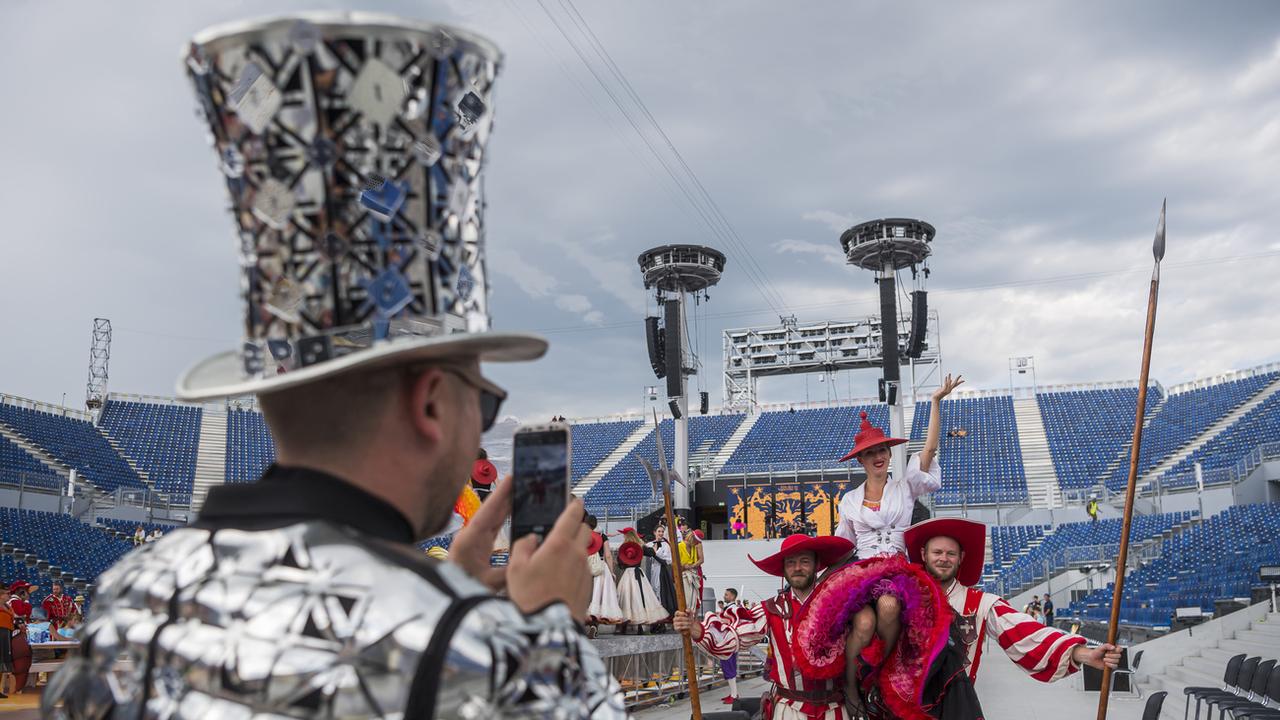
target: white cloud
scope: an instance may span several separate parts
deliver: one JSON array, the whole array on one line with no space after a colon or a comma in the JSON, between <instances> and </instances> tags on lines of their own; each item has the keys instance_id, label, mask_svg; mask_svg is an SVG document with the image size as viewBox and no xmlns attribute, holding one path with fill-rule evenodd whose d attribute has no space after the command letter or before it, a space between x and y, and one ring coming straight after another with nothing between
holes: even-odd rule
<instances>
[{"instance_id":1,"label":"white cloud","mask_svg":"<svg viewBox=\"0 0 1280 720\"><path fill-rule=\"evenodd\" d=\"M840 213L829 210L816 210L803 213L801 217L804 220L818 222L825 225L834 232L841 232L858 223L852 215Z\"/></svg>"},{"instance_id":2,"label":"white cloud","mask_svg":"<svg viewBox=\"0 0 1280 720\"><path fill-rule=\"evenodd\" d=\"M834 242L822 243L791 239L784 239L774 243L774 250L780 254L811 255L815 256L819 259L830 263L843 264L846 258Z\"/></svg>"}]
</instances>

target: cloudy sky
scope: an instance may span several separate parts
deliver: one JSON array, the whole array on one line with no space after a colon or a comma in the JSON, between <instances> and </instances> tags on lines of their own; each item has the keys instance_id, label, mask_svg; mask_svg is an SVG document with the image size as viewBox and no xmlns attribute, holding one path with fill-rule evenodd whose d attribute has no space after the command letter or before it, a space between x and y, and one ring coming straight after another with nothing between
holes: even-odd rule
<instances>
[{"instance_id":1,"label":"cloudy sky","mask_svg":"<svg viewBox=\"0 0 1280 720\"><path fill-rule=\"evenodd\" d=\"M938 227L929 290L941 320L944 363L982 389L1006 386L1009 356L1035 355L1041 383L1136 378L1153 234L1161 198L1169 197L1169 238L1152 375L1167 384L1280 359L1280 200L1280 5L1272 2L988 3L858 2L575 2L580 13L740 236L742 246L713 234L557 29L554 16L608 81L565 0L460 2L54 2L7 0L0 8L0 344L0 392L73 405L83 401L92 318L110 317L115 329L110 369L113 391L170 395L178 372L198 358L232 346L238 336L236 266L224 193L177 56L184 39L207 24L323 6L369 9L461 25L492 37L506 52L488 168L490 268L498 278L493 300L496 327L546 332L553 351L540 363L489 371L513 391L508 407L516 416L593 415L640 408L643 386L655 384L645 356L642 321L647 303L634 259L643 248L673 242L711 243L728 252L730 264L699 329L707 369L701 381L719 404L721 330L777 321L777 305L805 320L854 318L875 312L872 277L843 265L836 239L848 225L876 217L919 216ZM825 397L815 380L764 383L765 402ZM874 371L838 381L842 396L872 394ZM747 274L745 248L779 300L769 301ZM664 141L649 137L671 163Z\"/></svg>"}]
</instances>

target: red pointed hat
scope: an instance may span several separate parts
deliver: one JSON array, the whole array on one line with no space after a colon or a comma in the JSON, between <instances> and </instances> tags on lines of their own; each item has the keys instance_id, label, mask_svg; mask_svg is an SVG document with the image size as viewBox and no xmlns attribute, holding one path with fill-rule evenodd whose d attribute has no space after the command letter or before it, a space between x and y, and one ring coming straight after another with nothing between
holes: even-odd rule
<instances>
[{"instance_id":1,"label":"red pointed hat","mask_svg":"<svg viewBox=\"0 0 1280 720\"><path fill-rule=\"evenodd\" d=\"M644 553L644 548L638 543L632 541L622 542L617 552L619 562L623 565L629 567L634 567L639 565L643 559Z\"/></svg>"},{"instance_id":2,"label":"red pointed hat","mask_svg":"<svg viewBox=\"0 0 1280 720\"><path fill-rule=\"evenodd\" d=\"M747 556L759 569L768 574L780 577L784 576L784 563L785 557L807 551L815 552L817 570L821 570L839 560L854 549L853 543L846 539L834 536L820 537L793 534L784 539L780 551L759 561Z\"/></svg>"},{"instance_id":3,"label":"red pointed hat","mask_svg":"<svg viewBox=\"0 0 1280 720\"><path fill-rule=\"evenodd\" d=\"M843 462L849 460L865 450L882 444L892 446L908 442L906 439L888 437L881 429L872 425L869 421L867 412L863 410L860 414L861 423L859 430L854 439L855 444L852 450L839 460Z\"/></svg>"},{"instance_id":4,"label":"red pointed hat","mask_svg":"<svg viewBox=\"0 0 1280 720\"><path fill-rule=\"evenodd\" d=\"M936 518L915 524L904 531L904 541L909 559L915 563L923 565L922 555L925 544L934 537L949 537L957 541L965 555L957 573L957 579L962 585L973 586L981 581L983 565L985 557L986 527L983 523L961 518Z\"/></svg>"},{"instance_id":5,"label":"red pointed hat","mask_svg":"<svg viewBox=\"0 0 1280 720\"><path fill-rule=\"evenodd\" d=\"M478 484L483 485L490 485L496 480L498 473L496 466L491 462L486 459L478 459L473 463L473 467L471 473L471 479Z\"/></svg>"}]
</instances>

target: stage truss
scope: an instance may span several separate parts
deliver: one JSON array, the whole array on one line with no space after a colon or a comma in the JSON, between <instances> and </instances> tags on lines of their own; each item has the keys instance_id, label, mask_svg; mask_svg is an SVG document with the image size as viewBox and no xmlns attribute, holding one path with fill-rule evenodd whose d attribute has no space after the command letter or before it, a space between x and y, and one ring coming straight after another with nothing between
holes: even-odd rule
<instances>
[{"instance_id":1,"label":"stage truss","mask_svg":"<svg viewBox=\"0 0 1280 720\"><path fill-rule=\"evenodd\" d=\"M878 369L882 367L883 355L879 315L854 320L801 323L786 317L780 325L725 330L722 336L723 352L724 400L727 408L753 413L757 403L759 378L816 373L830 373L843 370ZM927 396L940 383L941 357L938 314L929 311L924 349L919 359L905 359L910 368L910 398L912 402ZM899 356L905 358L912 318L906 316L898 321Z\"/></svg>"}]
</instances>

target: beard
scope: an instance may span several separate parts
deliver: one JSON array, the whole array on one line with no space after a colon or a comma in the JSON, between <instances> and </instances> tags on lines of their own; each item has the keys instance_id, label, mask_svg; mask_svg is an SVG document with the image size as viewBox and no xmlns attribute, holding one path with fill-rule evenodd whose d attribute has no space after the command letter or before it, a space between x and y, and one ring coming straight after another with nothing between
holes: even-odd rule
<instances>
[{"instance_id":1,"label":"beard","mask_svg":"<svg viewBox=\"0 0 1280 720\"><path fill-rule=\"evenodd\" d=\"M940 583L944 583L949 582L955 578L958 572L958 566L953 566L949 568L940 568L931 564L926 567L928 572L936 580Z\"/></svg>"},{"instance_id":2,"label":"beard","mask_svg":"<svg viewBox=\"0 0 1280 720\"><path fill-rule=\"evenodd\" d=\"M813 586L816 577L815 574L795 574L787 577L787 581L791 588L802 591L809 589Z\"/></svg>"}]
</instances>

